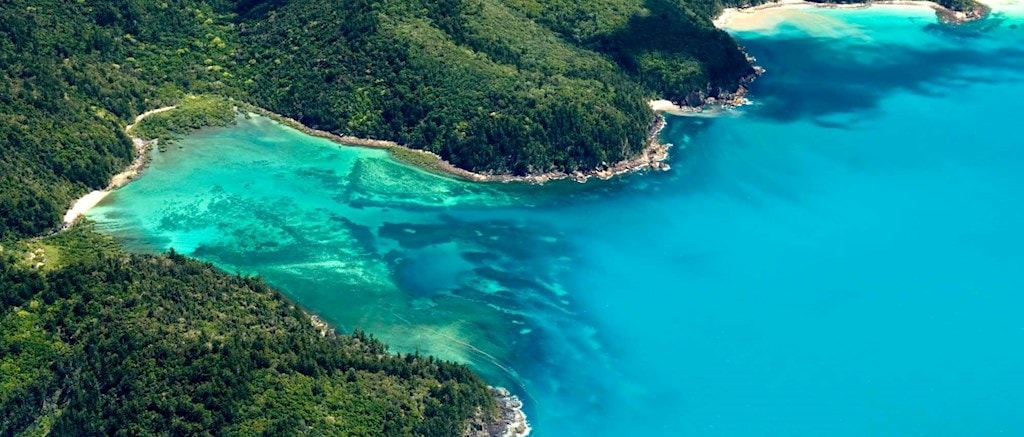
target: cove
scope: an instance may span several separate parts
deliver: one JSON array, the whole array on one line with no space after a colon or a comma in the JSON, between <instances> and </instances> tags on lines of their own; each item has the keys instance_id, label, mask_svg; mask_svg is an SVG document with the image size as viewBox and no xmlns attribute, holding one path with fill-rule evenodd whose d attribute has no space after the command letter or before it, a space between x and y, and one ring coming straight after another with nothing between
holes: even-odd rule
<instances>
[{"instance_id":1,"label":"cove","mask_svg":"<svg viewBox=\"0 0 1024 437\"><path fill-rule=\"evenodd\" d=\"M1024 229L1024 151L1017 105L1024 100L1024 20L1006 11L961 27L937 25L933 12L922 8L873 8L859 10L801 9L783 22L735 35L769 72L751 88L752 105L714 117L673 117L662 136L673 145L670 170L581 185L569 182L535 186L462 183L399 164L379 150L340 147L258 117L240 120L235 127L203 129L154 157L144 177L110 195L87 216L138 252L174 249L229 270L259 275L344 332L361 327L402 351L417 350L470 364L491 382L521 395L536 435L1024 435L1024 318Z\"/></svg>"}]
</instances>

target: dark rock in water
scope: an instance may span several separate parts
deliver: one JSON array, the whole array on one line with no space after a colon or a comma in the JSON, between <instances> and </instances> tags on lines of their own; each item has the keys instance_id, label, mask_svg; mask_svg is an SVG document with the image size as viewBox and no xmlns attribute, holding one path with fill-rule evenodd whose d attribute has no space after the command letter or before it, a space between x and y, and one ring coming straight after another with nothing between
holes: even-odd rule
<instances>
[{"instance_id":1,"label":"dark rock in water","mask_svg":"<svg viewBox=\"0 0 1024 437\"><path fill-rule=\"evenodd\" d=\"M703 105L705 101L706 97L703 92L695 91L690 93L685 97L684 102L686 106L695 107L699 107Z\"/></svg>"}]
</instances>

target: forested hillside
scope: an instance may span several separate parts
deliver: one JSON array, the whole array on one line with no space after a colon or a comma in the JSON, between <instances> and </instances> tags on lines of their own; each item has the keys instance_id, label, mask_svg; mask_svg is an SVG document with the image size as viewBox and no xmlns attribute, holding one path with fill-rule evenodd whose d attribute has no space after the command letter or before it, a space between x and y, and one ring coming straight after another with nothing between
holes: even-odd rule
<instances>
[{"instance_id":1,"label":"forested hillside","mask_svg":"<svg viewBox=\"0 0 1024 437\"><path fill-rule=\"evenodd\" d=\"M0 436L19 433L65 435L236 435L460 435L473 415L494 412L495 405L487 386L463 366L416 355L391 355L381 343L360 332L352 336L321 335L303 312L259 280L222 274L212 267L172 253L165 256L129 255L118 251L109 240L83 229L78 229L38 242L4 247L0 259Z\"/></svg>"},{"instance_id":2,"label":"forested hillside","mask_svg":"<svg viewBox=\"0 0 1024 437\"><path fill-rule=\"evenodd\" d=\"M658 95L680 100L689 94L731 89L750 68L730 37L712 26L709 19L720 6L709 0L598 0L537 2L521 0L291 0L13 0L0 3L0 191L0 236L36 235L55 225L63 210L80 194L103 187L110 176L131 160L132 146L120 129L142 111L176 102L188 94L220 95L261 106L319 128L351 135L393 140L417 148L430 149L458 166L475 171L520 174L553 170L590 169L629 157L644 147L652 116L645 101Z\"/></svg>"},{"instance_id":3,"label":"forested hillside","mask_svg":"<svg viewBox=\"0 0 1024 437\"><path fill-rule=\"evenodd\" d=\"M137 113L180 99L186 91L232 94L231 77L217 66L234 62L233 55L220 40L232 38L230 16L218 11L231 6L204 1L128 1L12 0L0 3L0 188L0 238L39 234L56 225L74 197L105 186L111 177L131 161L133 148L122 130Z\"/></svg>"},{"instance_id":4,"label":"forested hillside","mask_svg":"<svg viewBox=\"0 0 1024 437\"><path fill-rule=\"evenodd\" d=\"M730 37L712 26L709 17L715 8L712 2L696 8L675 0L627 0L531 2L516 0L347 0L331 3L315 0L294 0L280 7L262 6L240 17L240 49L252 67L248 90L256 103L322 129L386 139L435 152L456 165L473 171L523 174L557 170L591 169L635 155L646 145L647 129L654 118L645 102L657 95L681 101L688 93L736 89L739 78L753 71Z\"/></svg>"}]
</instances>

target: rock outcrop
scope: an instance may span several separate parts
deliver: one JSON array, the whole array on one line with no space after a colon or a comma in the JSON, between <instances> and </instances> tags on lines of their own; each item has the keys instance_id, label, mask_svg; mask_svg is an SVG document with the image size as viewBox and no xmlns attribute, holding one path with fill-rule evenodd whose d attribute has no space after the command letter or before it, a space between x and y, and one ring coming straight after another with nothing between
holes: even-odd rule
<instances>
[{"instance_id":1,"label":"rock outcrop","mask_svg":"<svg viewBox=\"0 0 1024 437\"><path fill-rule=\"evenodd\" d=\"M522 410L522 403L517 396L511 394L507 389L499 387L490 387L496 399L499 410L496 417L489 419L481 412L469 423L463 437L526 437L531 430L527 422L526 417Z\"/></svg>"}]
</instances>

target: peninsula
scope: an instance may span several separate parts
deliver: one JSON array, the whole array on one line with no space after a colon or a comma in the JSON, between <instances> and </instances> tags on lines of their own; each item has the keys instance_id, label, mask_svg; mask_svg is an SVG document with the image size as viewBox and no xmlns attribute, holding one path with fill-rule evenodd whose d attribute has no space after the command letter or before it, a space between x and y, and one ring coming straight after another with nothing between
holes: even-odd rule
<instances>
[{"instance_id":1,"label":"peninsula","mask_svg":"<svg viewBox=\"0 0 1024 437\"><path fill-rule=\"evenodd\" d=\"M607 177L633 168L663 168L664 146L651 141L661 123L648 102L663 99L683 106L700 107L711 99L733 101L757 71L735 41L711 21L727 8L759 4L734 1L613 0L614 7L590 1L533 3L509 0L449 0L441 2L347 0L339 4L315 0L286 2L186 0L174 7L147 0L123 7L112 1L77 3L60 10L45 3L21 0L0 7L9 44L2 47L6 61L2 83L9 101L0 110L5 122L0 133L7 145L0 175L0 204L7 213L0 222L0 237L37 235L60 225L67 207L87 192L100 191L139 154L123 128L140 112L179 104L189 94L217 95L258 107L343 139L375 139L429 153L424 155L398 154L420 164L432 160L440 168L473 180L548 180L554 178ZM942 0L947 8L968 13L979 8L973 0ZM73 16L89 18L83 24L67 22Z\"/></svg>"}]
</instances>

